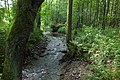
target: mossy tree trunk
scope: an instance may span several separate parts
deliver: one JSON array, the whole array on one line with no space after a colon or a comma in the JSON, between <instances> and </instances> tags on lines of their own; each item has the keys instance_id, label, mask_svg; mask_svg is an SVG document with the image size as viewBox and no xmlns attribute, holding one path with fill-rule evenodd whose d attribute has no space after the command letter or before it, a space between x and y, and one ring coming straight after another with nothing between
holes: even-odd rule
<instances>
[{"instance_id":1,"label":"mossy tree trunk","mask_svg":"<svg viewBox=\"0 0 120 80\"><path fill-rule=\"evenodd\" d=\"M17 5L16 18L10 33L7 40L6 47L6 51L5 58L4 67L3 71L2 80L22 80L22 66L24 55L25 55L26 47L30 33L33 31L33 27L35 18L38 11L39 6L41 5L44 0L18 0Z\"/></svg>"}]
</instances>

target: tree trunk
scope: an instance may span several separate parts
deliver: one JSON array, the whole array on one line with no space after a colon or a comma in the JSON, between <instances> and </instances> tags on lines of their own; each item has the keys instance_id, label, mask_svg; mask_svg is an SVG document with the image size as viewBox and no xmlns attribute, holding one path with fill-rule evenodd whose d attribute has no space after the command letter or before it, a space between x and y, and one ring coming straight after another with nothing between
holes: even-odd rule
<instances>
[{"instance_id":1,"label":"tree trunk","mask_svg":"<svg viewBox=\"0 0 120 80\"><path fill-rule=\"evenodd\" d=\"M81 25L80 18L80 1L78 1L77 4L77 18L78 16L77 22L76 29L78 28L82 28L81 27L80 23Z\"/></svg>"},{"instance_id":2,"label":"tree trunk","mask_svg":"<svg viewBox=\"0 0 120 80\"><path fill-rule=\"evenodd\" d=\"M102 26L104 30L105 28L106 24L105 26L106 22L105 24L106 20L106 0L103 0L103 7L104 5L103 10L103 17Z\"/></svg>"},{"instance_id":3,"label":"tree trunk","mask_svg":"<svg viewBox=\"0 0 120 80\"><path fill-rule=\"evenodd\" d=\"M119 22L119 3L120 1L119 0L115 0L115 5L114 18L114 26L112 27L118 26Z\"/></svg>"},{"instance_id":4,"label":"tree trunk","mask_svg":"<svg viewBox=\"0 0 120 80\"><path fill-rule=\"evenodd\" d=\"M110 0L107 0L106 7L106 16L105 14L106 17L105 22L107 26L109 25L108 22L108 17L109 19L108 15L110 6Z\"/></svg>"},{"instance_id":5,"label":"tree trunk","mask_svg":"<svg viewBox=\"0 0 120 80\"><path fill-rule=\"evenodd\" d=\"M22 66L24 55L25 55L26 47L30 33L31 32L33 31L33 27L35 18L39 7L42 3L45 0L18 0L17 5L17 7L16 18L10 33L7 40L6 47L6 51L5 58L4 67L3 71L2 80L22 80Z\"/></svg>"},{"instance_id":6,"label":"tree trunk","mask_svg":"<svg viewBox=\"0 0 120 80\"><path fill-rule=\"evenodd\" d=\"M107 5L106 16L108 15L110 6L110 0L107 0Z\"/></svg>"},{"instance_id":7,"label":"tree trunk","mask_svg":"<svg viewBox=\"0 0 120 80\"><path fill-rule=\"evenodd\" d=\"M81 9L82 7L81 11L82 15L81 13L81 23L83 27L84 22L83 18L84 20L84 4L83 0L82 1L82 3L81 1L82 5Z\"/></svg>"},{"instance_id":8,"label":"tree trunk","mask_svg":"<svg viewBox=\"0 0 120 80\"><path fill-rule=\"evenodd\" d=\"M40 30L41 24L41 8L40 6L39 11L37 15L37 19L36 17L37 21L37 28L39 28Z\"/></svg>"},{"instance_id":9,"label":"tree trunk","mask_svg":"<svg viewBox=\"0 0 120 80\"><path fill-rule=\"evenodd\" d=\"M68 25L67 34L66 41L68 44L71 40L72 30L72 10L73 0L69 0L68 9Z\"/></svg>"},{"instance_id":10,"label":"tree trunk","mask_svg":"<svg viewBox=\"0 0 120 80\"><path fill-rule=\"evenodd\" d=\"M99 6L100 0L96 0L96 9L95 18L93 19L97 19L95 21L95 26L98 26L99 24L98 20L99 22Z\"/></svg>"},{"instance_id":11,"label":"tree trunk","mask_svg":"<svg viewBox=\"0 0 120 80\"><path fill-rule=\"evenodd\" d=\"M90 0L90 20L88 21L90 21L89 25L93 24L92 23L92 9L93 3L92 5L93 1L94 0Z\"/></svg>"},{"instance_id":12,"label":"tree trunk","mask_svg":"<svg viewBox=\"0 0 120 80\"><path fill-rule=\"evenodd\" d=\"M88 1L87 3L86 1L86 18L85 22L86 20L86 25L89 25L88 18L89 20L88 16L89 12L88 14L89 9L88 5L89 7L89 0Z\"/></svg>"},{"instance_id":13,"label":"tree trunk","mask_svg":"<svg viewBox=\"0 0 120 80\"><path fill-rule=\"evenodd\" d=\"M110 12L110 16L114 16L113 15L114 10L115 0L112 0L111 8Z\"/></svg>"}]
</instances>

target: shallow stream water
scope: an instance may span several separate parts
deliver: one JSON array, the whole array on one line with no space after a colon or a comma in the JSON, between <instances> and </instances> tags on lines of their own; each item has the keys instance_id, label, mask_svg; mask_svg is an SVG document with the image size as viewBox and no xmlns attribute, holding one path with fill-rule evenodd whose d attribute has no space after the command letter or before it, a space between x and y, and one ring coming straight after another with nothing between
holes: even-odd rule
<instances>
[{"instance_id":1,"label":"shallow stream water","mask_svg":"<svg viewBox=\"0 0 120 80\"><path fill-rule=\"evenodd\" d=\"M59 65L59 60L64 56L64 52L63 54L62 52L66 51L65 38L64 36L58 36L60 37L56 36L46 35L46 36L48 39L48 44L47 46L44 54L46 54L45 56L41 57L40 56L37 60L33 60L30 65L29 63L27 66L25 66L22 72L23 76L22 74L22 80L59 80L60 76L60 72L62 67L63 67L63 65Z\"/></svg>"}]
</instances>

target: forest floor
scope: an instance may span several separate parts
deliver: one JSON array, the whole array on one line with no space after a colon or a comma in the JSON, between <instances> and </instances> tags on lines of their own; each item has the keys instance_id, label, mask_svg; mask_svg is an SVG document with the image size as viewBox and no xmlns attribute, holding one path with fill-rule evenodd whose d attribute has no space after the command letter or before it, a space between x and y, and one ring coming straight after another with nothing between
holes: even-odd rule
<instances>
[{"instance_id":1,"label":"forest floor","mask_svg":"<svg viewBox=\"0 0 120 80\"><path fill-rule=\"evenodd\" d=\"M85 68L88 64L88 62L76 60L74 62L74 60L69 64L68 64L64 67L62 68L62 72L60 78L60 80L88 80L86 79L84 78L92 73L91 72L91 71L86 68Z\"/></svg>"},{"instance_id":2,"label":"forest floor","mask_svg":"<svg viewBox=\"0 0 120 80\"><path fill-rule=\"evenodd\" d=\"M64 56L67 51L65 36L57 34L57 37L56 34L53 35L55 36L51 35L45 35L47 38L47 40L41 41L36 44L36 47L34 53L35 54L31 60L31 58L27 61L31 61L28 63L30 64L24 65L22 73L23 74L22 76L22 80L85 80L82 77L82 76L90 74L90 71L85 68L85 67L87 64L87 62L77 61L70 61L72 62L68 64L67 62L60 64L59 65L59 60L61 60L63 56Z\"/></svg>"}]
</instances>

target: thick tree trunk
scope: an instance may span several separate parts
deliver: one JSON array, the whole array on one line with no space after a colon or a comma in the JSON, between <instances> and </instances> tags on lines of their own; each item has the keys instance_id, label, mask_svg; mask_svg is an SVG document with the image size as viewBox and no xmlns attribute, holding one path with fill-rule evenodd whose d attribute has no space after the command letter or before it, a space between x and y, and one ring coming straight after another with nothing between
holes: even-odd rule
<instances>
[{"instance_id":1,"label":"thick tree trunk","mask_svg":"<svg viewBox=\"0 0 120 80\"><path fill-rule=\"evenodd\" d=\"M68 25L67 34L66 41L68 44L71 40L72 30L72 10L73 0L69 0L68 9Z\"/></svg>"},{"instance_id":2,"label":"thick tree trunk","mask_svg":"<svg viewBox=\"0 0 120 80\"><path fill-rule=\"evenodd\" d=\"M45 0L18 0L17 5L16 19L9 35L7 40L6 49L5 59L3 72L2 79L3 80L22 80L22 64L26 49L26 47L30 33L31 32L33 31L33 27L35 18L39 7L42 3Z\"/></svg>"}]
</instances>

